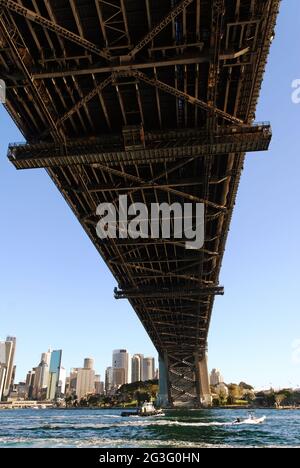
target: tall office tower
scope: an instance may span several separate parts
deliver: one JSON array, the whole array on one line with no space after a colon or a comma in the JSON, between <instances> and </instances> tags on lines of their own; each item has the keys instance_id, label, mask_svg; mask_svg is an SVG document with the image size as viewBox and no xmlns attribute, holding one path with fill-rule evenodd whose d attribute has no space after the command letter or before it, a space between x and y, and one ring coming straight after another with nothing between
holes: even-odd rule
<instances>
[{"instance_id":1,"label":"tall office tower","mask_svg":"<svg viewBox=\"0 0 300 468\"><path fill-rule=\"evenodd\" d=\"M101 377L100 375L96 375L95 378L95 394L100 395L104 395L105 391L104 390L104 382L101 381Z\"/></svg>"},{"instance_id":2,"label":"tall office tower","mask_svg":"<svg viewBox=\"0 0 300 468\"><path fill-rule=\"evenodd\" d=\"M213 369L210 375L210 385L215 386L216 386L224 382L224 381L223 377L218 369Z\"/></svg>"},{"instance_id":3,"label":"tall office tower","mask_svg":"<svg viewBox=\"0 0 300 468\"><path fill-rule=\"evenodd\" d=\"M113 371L113 385L118 388L126 383L126 378L125 369L123 368L114 368Z\"/></svg>"},{"instance_id":4,"label":"tall office tower","mask_svg":"<svg viewBox=\"0 0 300 468\"><path fill-rule=\"evenodd\" d=\"M99 375L95 375L95 394L99 395L103 395L104 393L104 384L101 380L101 376Z\"/></svg>"},{"instance_id":5,"label":"tall office tower","mask_svg":"<svg viewBox=\"0 0 300 468\"><path fill-rule=\"evenodd\" d=\"M95 394L95 370L93 369L94 363L93 359L88 358L84 360L84 367L85 368L78 369L77 378L76 394L79 400L84 397L90 394Z\"/></svg>"},{"instance_id":6,"label":"tall office tower","mask_svg":"<svg viewBox=\"0 0 300 468\"><path fill-rule=\"evenodd\" d=\"M35 371L35 376L33 393L33 397L36 399L41 400L45 399L47 395L47 390L49 378L49 368L50 362L51 352L41 354L41 360L39 365Z\"/></svg>"},{"instance_id":7,"label":"tall office tower","mask_svg":"<svg viewBox=\"0 0 300 468\"><path fill-rule=\"evenodd\" d=\"M4 367L6 367L6 373L5 380L3 384L3 387L1 399L8 398L11 387L13 379L14 363L15 352L16 346L16 337L7 337L6 341L0 342L0 364Z\"/></svg>"},{"instance_id":8,"label":"tall office tower","mask_svg":"<svg viewBox=\"0 0 300 468\"><path fill-rule=\"evenodd\" d=\"M65 395L66 383L66 377L67 377L66 373L66 369L63 367L61 367L60 370L59 376L58 391L58 395L60 398L64 396Z\"/></svg>"},{"instance_id":9,"label":"tall office tower","mask_svg":"<svg viewBox=\"0 0 300 468\"><path fill-rule=\"evenodd\" d=\"M142 381L143 379L143 362L144 356L141 354L136 354L132 356L131 365L131 381L132 383Z\"/></svg>"},{"instance_id":10,"label":"tall office tower","mask_svg":"<svg viewBox=\"0 0 300 468\"><path fill-rule=\"evenodd\" d=\"M27 399L31 400L33 397L34 388L35 374L35 368L33 368L32 371L29 371L26 377L26 383L25 385L26 389Z\"/></svg>"},{"instance_id":11,"label":"tall office tower","mask_svg":"<svg viewBox=\"0 0 300 468\"><path fill-rule=\"evenodd\" d=\"M147 357L143 359L143 381L147 381L152 380L155 378L155 359L152 357Z\"/></svg>"},{"instance_id":12,"label":"tall office tower","mask_svg":"<svg viewBox=\"0 0 300 468\"><path fill-rule=\"evenodd\" d=\"M94 368L94 359L92 358L86 358L84 361L84 367L85 369L89 369L93 370Z\"/></svg>"},{"instance_id":13,"label":"tall office tower","mask_svg":"<svg viewBox=\"0 0 300 468\"><path fill-rule=\"evenodd\" d=\"M4 387L6 378L6 374L7 370L6 366L0 363L0 401L2 400Z\"/></svg>"},{"instance_id":14,"label":"tall office tower","mask_svg":"<svg viewBox=\"0 0 300 468\"><path fill-rule=\"evenodd\" d=\"M16 375L16 364L15 366L14 364L13 369L10 385L9 394L12 392L13 392L15 379Z\"/></svg>"},{"instance_id":15,"label":"tall office tower","mask_svg":"<svg viewBox=\"0 0 300 468\"><path fill-rule=\"evenodd\" d=\"M112 364L113 369L124 369L124 383L128 383L129 381L129 354L127 350L125 349L119 349L113 351L113 355ZM120 378L121 373L115 373L114 375L118 376L118 380L119 382ZM113 382L114 385L118 385L114 380Z\"/></svg>"},{"instance_id":16,"label":"tall office tower","mask_svg":"<svg viewBox=\"0 0 300 468\"><path fill-rule=\"evenodd\" d=\"M74 369L71 369L70 376L69 393L72 395L76 394L77 382L78 370L80 369L76 368L72 368Z\"/></svg>"},{"instance_id":17,"label":"tall office tower","mask_svg":"<svg viewBox=\"0 0 300 468\"><path fill-rule=\"evenodd\" d=\"M111 391L113 388L113 369L112 367L108 367L106 370L105 375L105 391L106 395L110 395Z\"/></svg>"},{"instance_id":18,"label":"tall office tower","mask_svg":"<svg viewBox=\"0 0 300 468\"><path fill-rule=\"evenodd\" d=\"M62 350L56 350L51 352L51 357L50 361L49 374L47 392L47 400L51 400L52 401L58 398L59 388L59 380L61 368L62 352Z\"/></svg>"}]
</instances>

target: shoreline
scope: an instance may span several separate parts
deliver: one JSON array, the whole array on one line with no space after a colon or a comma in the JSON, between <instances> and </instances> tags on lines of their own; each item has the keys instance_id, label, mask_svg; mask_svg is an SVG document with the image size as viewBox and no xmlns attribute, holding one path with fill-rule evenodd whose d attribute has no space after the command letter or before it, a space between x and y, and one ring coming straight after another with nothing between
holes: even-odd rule
<instances>
[{"instance_id":1,"label":"shoreline","mask_svg":"<svg viewBox=\"0 0 300 468\"><path fill-rule=\"evenodd\" d=\"M271 411L300 411L300 407L286 407L278 408L272 407L234 406L230 406L226 407L200 408L167 408L163 410L170 412L183 411L207 411L224 410L233 411L238 410L255 411L260 410ZM39 407L34 408L29 406L30 407L11 407L13 406L1 407L0 405L0 411L15 411L19 410L26 411L24 410L45 411L53 410L64 411L82 411L86 410L91 411L104 411L115 410L120 411L129 410L137 410L139 407L132 407L128 408L120 407L77 407L72 408L54 407L49 407L45 408Z\"/></svg>"}]
</instances>

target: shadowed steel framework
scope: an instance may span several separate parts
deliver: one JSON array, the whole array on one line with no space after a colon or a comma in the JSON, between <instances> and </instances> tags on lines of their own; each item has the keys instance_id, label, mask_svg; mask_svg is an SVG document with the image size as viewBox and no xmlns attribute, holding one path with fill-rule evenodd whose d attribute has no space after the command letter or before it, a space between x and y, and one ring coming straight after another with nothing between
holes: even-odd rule
<instances>
[{"instance_id":1,"label":"shadowed steel framework","mask_svg":"<svg viewBox=\"0 0 300 468\"><path fill-rule=\"evenodd\" d=\"M215 296L224 293L218 279L246 152L267 150L271 139L271 129L268 123L254 124L256 107L279 8L279 0L14 0L0 0L0 76L6 83L6 108L24 136L25 143L10 145L8 156L17 169L45 168L73 211L116 279L115 297L128 299L158 351L160 358L160 399L162 405L197 407L211 402L206 359L208 332ZM132 203L194 202L205 203L205 244L201 250L186 250L184 241L176 239L99 239L96 234L96 207L103 202L117 203L119 194L127 195Z\"/></svg>"}]
</instances>

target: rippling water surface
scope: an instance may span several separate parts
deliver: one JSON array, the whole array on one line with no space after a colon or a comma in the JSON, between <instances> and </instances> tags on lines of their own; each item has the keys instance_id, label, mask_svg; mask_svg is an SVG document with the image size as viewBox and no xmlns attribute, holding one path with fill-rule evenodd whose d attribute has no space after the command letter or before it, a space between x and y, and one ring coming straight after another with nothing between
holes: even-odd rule
<instances>
[{"instance_id":1,"label":"rippling water surface","mask_svg":"<svg viewBox=\"0 0 300 468\"><path fill-rule=\"evenodd\" d=\"M122 418L120 410L9 410L0 412L0 447L79 447L118 448L137 447L147 448L158 447L164 448L171 447L181 448L196 447L244 447L249 446L274 447L279 446L300 447L300 411L286 411L260 410L256 411L256 417L266 415L268 420L262 425L244 425L234 426L229 423L238 418L247 418L247 412L242 410L180 411L168 411L164 417L154 418Z\"/></svg>"}]
</instances>

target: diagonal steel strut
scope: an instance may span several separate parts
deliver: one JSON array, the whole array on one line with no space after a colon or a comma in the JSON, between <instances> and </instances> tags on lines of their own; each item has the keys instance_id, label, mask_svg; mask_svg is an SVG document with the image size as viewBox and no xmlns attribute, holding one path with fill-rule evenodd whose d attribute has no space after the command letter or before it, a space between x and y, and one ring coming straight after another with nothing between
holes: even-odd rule
<instances>
[{"instance_id":1,"label":"diagonal steel strut","mask_svg":"<svg viewBox=\"0 0 300 468\"><path fill-rule=\"evenodd\" d=\"M95 44L66 29L34 12L19 4L12 0L0 0L0 5L22 16L27 19L44 27L67 39L100 56L107 60L111 60L111 55L106 51L97 47Z\"/></svg>"}]
</instances>

